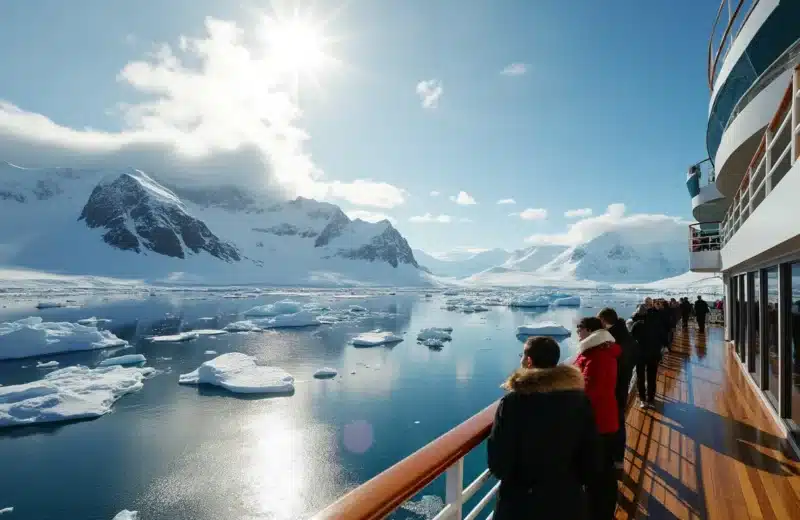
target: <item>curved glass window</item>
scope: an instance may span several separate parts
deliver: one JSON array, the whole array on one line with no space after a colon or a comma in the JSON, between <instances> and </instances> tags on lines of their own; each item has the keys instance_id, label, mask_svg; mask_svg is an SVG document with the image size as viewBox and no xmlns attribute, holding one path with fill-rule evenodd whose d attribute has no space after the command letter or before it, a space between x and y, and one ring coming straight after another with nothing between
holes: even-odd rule
<instances>
[{"instance_id":1,"label":"curved glass window","mask_svg":"<svg viewBox=\"0 0 800 520\"><path fill-rule=\"evenodd\" d=\"M800 24L786 22L800 18L800 2L780 2L760 28L748 45L745 51L733 67L718 93L709 117L707 131L707 149L713 161L720 144L722 135L737 103L764 71L800 37Z\"/></svg>"}]
</instances>

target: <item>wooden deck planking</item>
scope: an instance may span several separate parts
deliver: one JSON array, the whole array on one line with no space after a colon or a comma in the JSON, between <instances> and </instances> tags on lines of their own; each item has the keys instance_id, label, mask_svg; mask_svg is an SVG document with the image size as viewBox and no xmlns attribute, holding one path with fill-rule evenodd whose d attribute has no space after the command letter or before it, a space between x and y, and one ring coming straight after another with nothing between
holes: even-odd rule
<instances>
[{"instance_id":1,"label":"wooden deck planking","mask_svg":"<svg viewBox=\"0 0 800 520\"><path fill-rule=\"evenodd\" d=\"M721 328L709 328L704 336L694 328L685 331L679 329L671 352L664 357L658 378L656 410L639 410L637 399L627 418L627 449L624 475L620 483L620 496L616 516L618 520L647 518L658 519L725 520L800 520L800 464L762 403L743 376L731 348L724 342Z\"/></svg>"}]
</instances>

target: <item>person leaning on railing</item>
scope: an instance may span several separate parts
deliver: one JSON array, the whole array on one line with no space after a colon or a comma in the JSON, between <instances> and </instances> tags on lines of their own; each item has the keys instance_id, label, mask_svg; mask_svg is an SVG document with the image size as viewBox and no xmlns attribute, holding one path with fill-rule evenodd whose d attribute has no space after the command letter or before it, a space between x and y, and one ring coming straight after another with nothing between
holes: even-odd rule
<instances>
[{"instance_id":1,"label":"person leaning on railing","mask_svg":"<svg viewBox=\"0 0 800 520\"><path fill-rule=\"evenodd\" d=\"M521 365L502 386L509 391L500 401L488 441L488 467L492 474L501 481L495 506L494 520L518 520L536 518L551 520L586 520L590 519L588 498L583 486L595 487L600 469L600 445L591 405L584 391L584 378L578 369L570 365L558 365L560 350L558 343L550 337L531 337L525 342Z\"/></svg>"}]
</instances>

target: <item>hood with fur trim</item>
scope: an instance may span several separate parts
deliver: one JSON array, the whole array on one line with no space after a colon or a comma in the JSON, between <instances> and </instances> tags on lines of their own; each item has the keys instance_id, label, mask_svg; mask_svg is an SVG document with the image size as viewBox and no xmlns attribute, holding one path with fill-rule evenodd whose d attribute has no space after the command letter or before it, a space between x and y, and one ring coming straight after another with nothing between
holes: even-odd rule
<instances>
[{"instance_id":1,"label":"hood with fur trim","mask_svg":"<svg viewBox=\"0 0 800 520\"><path fill-rule=\"evenodd\" d=\"M591 333L591 334L579 342L578 349L578 354L583 353L592 348L603 345L616 343L615 339L609 331L605 329L601 329Z\"/></svg>"},{"instance_id":2,"label":"hood with fur trim","mask_svg":"<svg viewBox=\"0 0 800 520\"><path fill-rule=\"evenodd\" d=\"M584 390L584 379L582 373L572 365L558 365L552 368L545 369L535 368L528 369L522 368L516 370L501 387L505 389L523 394L543 393L570 390Z\"/></svg>"}]
</instances>

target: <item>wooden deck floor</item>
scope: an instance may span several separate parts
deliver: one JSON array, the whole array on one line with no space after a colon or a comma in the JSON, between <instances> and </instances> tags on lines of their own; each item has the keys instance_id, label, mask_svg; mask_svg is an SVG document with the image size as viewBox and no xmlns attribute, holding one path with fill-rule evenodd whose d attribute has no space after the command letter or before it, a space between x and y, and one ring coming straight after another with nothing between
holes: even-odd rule
<instances>
[{"instance_id":1,"label":"wooden deck floor","mask_svg":"<svg viewBox=\"0 0 800 520\"><path fill-rule=\"evenodd\" d=\"M627 449L624 476L620 484L620 496L616 519L623 520L644 518L663 519L763 519L768 520L800 519L800 465L761 403L744 378L723 339L722 328L709 328L703 336L694 327L685 332L678 330L672 352L664 357L659 375L656 410L640 411L637 398L627 417Z\"/></svg>"}]
</instances>

